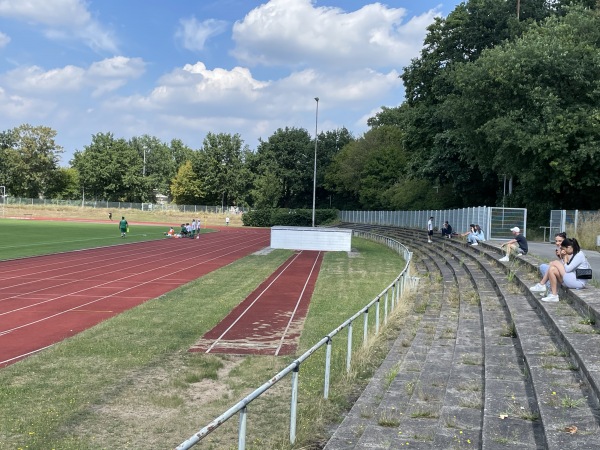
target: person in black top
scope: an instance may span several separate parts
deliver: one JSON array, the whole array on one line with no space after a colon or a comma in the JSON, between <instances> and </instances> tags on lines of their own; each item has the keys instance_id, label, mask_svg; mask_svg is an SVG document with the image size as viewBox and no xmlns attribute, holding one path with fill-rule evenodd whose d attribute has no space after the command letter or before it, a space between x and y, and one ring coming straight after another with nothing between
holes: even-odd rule
<instances>
[{"instance_id":1,"label":"person in black top","mask_svg":"<svg viewBox=\"0 0 600 450\"><path fill-rule=\"evenodd\" d=\"M442 237L451 238L452 232L452 228L448 221L445 221L441 229Z\"/></svg>"},{"instance_id":2,"label":"person in black top","mask_svg":"<svg viewBox=\"0 0 600 450\"><path fill-rule=\"evenodd\" d=\"M522 235L519 227L514 227L509 230L513 233L514 239L508 241L500 245L501 248L506 247L506 256L500 259L499 261L504 262L508 262L512 252L518 256L522 255L527 254L528 250L528 244L526 238Z\"/></svg>"}]
</instances>

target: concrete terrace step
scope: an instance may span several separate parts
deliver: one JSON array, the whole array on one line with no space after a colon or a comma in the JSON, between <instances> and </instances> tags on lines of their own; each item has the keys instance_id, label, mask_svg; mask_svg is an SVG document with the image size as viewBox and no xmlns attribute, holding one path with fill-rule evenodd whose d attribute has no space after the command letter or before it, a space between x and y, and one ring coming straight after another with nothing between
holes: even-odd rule
<instances>
[{"instance_id":1,"label":"concrete terrace step","mask_svg":"<svg viewBox=\"0 0 600 450\"><path fill-rule=\"evenodd\" d=\"M387 407L389 399L383 400L389 382L403 383L412 383L415 374L407 373L404 378L400 375L399 364L412 364L416 367L427 344L426 336L423 331L426 326L420 327L421 322L428 324L436 321L439 315L444 286L435 281L440 276L439 269L430 260L416 264L417 272L429 287L427 296L415 305L415 313L412 318L413 326L403 329L383 363L376 372L361 395L327 444L326 449L333 450L350 449L355 447L364 434L366 429L373 423L382 420L387 420L389 413L381 417L381 412L389 408L390 412L396 413L395 406ZM406 389L396 389L397 398L394 404L404 401L407 393ZM399 375L393 376L397 371Z\"/></svg>"},{"instance_id":2,"label":"concrete terrace step","mask_svg":"<svg viewBox=\"0 0 600 450\"><path fill-rule=\"evenodd\" d=\"M377 411L378 420L365 418L362 424L364 431L358 439L342 447L327 444L326 449L351 448L355 449L430 448L532 448L569 449L600 448L598 399L600 395L600 338L596 324L598 299L594 288L563 293L559 304L545 304L527 288L537 280L537 259L529 255L507 264L498 261L502 254L497 247L485 243L473 248L458 240L439 238L429 245L420 231L385 227L350 225L396 238L416 252L429 270L435 265L444 285L442 309L434 333L430 322L422 321L419 328L433 337L418 376L411 378L401 370L382 395ZM395 419L381 421L387 411L399 411ZM423 414L415 408L427 406ZM454 330L456 336L448 338L450 330ZM479 383L473 374L479 370ZM472 377L465 383L465 373ZM420 389L415 399L415 385ZM446 339L442 340L445 322ZM406 395L412 386L413 395ZM345 420L336 433L345 427Z\"/></svg>"}]
</instances>

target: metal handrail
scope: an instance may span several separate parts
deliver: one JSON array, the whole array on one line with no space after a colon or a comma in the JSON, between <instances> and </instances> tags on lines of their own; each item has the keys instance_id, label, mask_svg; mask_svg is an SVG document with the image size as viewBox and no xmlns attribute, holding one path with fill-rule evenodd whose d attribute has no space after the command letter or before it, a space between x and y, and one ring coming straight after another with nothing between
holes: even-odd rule
<instances>
[{"instance_id":1,"label":"metal handrail","mask_svg":"<svg viewBox=\"0 0 600 450\"><path fill-rule=\"evenodd\" d=\"M334 336L341 332L344 328L348 328L348 339L346 361L346 369L349 373L351 366L352 344L352 325L360 316L364 316L363 333L363 345L367 345L368 333L368 314L372 306L376 304L375 329L375 335L379 332L380 301L384 298L384 322L387 323L387 318L397 304L407 285L413 281L408 272L413 253L399 242L389 237L362 231L354 230L354 235L382 243L402 254L406 262L405 266L397 277L378 295L360 310L324 337L298 358L258 388L238 402L195 434L175 448L179 450L183 450L191 448L237 413L239 413L238 442L238 450L245 450L246 432L247 406L253 401L289 374L292 373L292 388L290 408L290 443L294 444L296 437L296 428L299 370L301 363L307 359L320 348L326 345L326 355L324 379L324 398L328 399L331 364L331 348Z\"/></svg>"}]
</instances>

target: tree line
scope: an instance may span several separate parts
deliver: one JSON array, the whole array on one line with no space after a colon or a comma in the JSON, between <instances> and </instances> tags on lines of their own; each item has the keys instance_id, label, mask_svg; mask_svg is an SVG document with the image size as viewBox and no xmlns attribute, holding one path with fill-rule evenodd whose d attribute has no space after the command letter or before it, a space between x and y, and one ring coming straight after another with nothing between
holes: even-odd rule
<instances>
[{"instance_id":1,"label":"tree line","mask_svg":"<svg viewBox=\"0 0 600 450\"><path fill-rule=\"evenodd\" d=\"M458 5L446 18L437 18L429 28L421 52L401 73L407 96L400 106L384 108L368 121L369 130L357 138L344 128L319 133L317 144L317 207L396 210L435 209L482 205L527 206L531 218L546 216L549 209L598 209L600 198L600 64L600 9L598 0L469 0ZM252 151L238 134L207 134L200 149L191 149L176 138L167 144L148 134L126 140L105 132L92 136L91 143L75 153L68 168L57 167L62 150L55 142L56 132L48 127L24 125L0 133L0 181L12 196L67 198L93 198L114 201L150 202L159 191L181 204L241 205L262 208L310 208L312 203L315 139L303 128L288 127L277 130Z\"/></svg>"}]
</instances>

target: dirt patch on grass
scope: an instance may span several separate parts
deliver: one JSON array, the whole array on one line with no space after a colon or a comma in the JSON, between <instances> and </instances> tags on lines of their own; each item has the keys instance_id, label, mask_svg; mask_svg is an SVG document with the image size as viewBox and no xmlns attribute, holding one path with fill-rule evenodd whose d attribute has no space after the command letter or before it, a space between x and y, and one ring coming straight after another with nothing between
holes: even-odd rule
<instances>
[{"instance_id":1,"label":"dirt patch on grass","mask_svg":"<svg viewBox=\"0 0 600 450\"><path fill-rule=\"evenodd\" d=\"M168 448L176 446L226 410L236 399L236 392L231 386L230 373L243 362L243 357L225 356L221 357L209 356L213 360L217 359L223 364L217 371L216 379L203 378L196 382L194 375L202 372L202 364L197 360L206 359L204 355L191 355L181 352L159 367L151 367L140 373L136 373L123 380L120 386L83 412L78 420L66 432L68 440L75 439L75 444L69 444L66 448L74 448L87 442L84 448ZM97 447L88 443L99 443Z\"/></svg>"}]
</instances>

